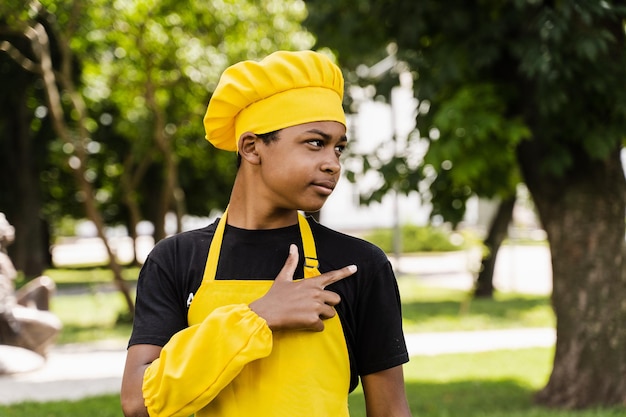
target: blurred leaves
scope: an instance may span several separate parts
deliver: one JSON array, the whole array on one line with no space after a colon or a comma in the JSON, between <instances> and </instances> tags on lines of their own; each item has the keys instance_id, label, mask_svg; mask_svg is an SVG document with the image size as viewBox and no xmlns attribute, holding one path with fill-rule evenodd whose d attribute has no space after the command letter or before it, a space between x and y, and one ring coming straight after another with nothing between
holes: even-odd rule
<instances>
[{"instance_id":1,"label":"blurred leaves","mask_svg":"<svg viewBox=\"0 0 626 417\"><path fill-rule=\"evenodd\" d=\"M101 209L109 223L126 223L128 214L123 204L121 181L126 174L138 186L136 198L147 218L154 212L155 200L169 175L165 167L164 153L155 141L161 136L173 150L188 213L207 216L212 209L223 209L227 203L236 169L233 155L210 148L204 138L202 120L208 101L221 73L228 65L243 59L257 59L277 49L302 49L311 47L314 38L299 25L306 15L305 5L299 0L237 0L184 1L154 0L109 1L105 0L43 0L39 1L7 0L0 5L0 41L9 41L27 57L30 51L18 41L36 21L44 22L51 38L54 65L72 65L80 91L88 106L86 125L90 137L85 140L90 149L89 180L96 188ZM52 140L46 148L45 164L39 163L46 203L46 217L53 221L70 212L80 216L80 196L68 174L71 150ZM33 129L50 132L38 78L33 74L27 102ZM53 51L66 39L74 56L72 62L60 62ZM21 71L5 53L0 55L0 66L15 73ZM2 90L11 89L11 77L2 77ZM0 163L9 156L0 154ZM72 122L72 113L67 113L68 121Z\"/></svg>"},{"instance_id":2,"label":"blurred leaves","mask_svg":"<svg viewBox=\"0 0 626 417\"><path fill-rule=\"evenodd\" d=\"M363 170L373 167L387 182L365 196L364 201L377 200L392 190L418 191L433 204L433 212L456 224L462 217L466 199L473 194L489 198L511 196L520 177L517 153L521 144L531 141L536 144L534 167L540 175L561 178L576 173L577 162L585 159L602 160L617 148L626 136L626 89L620 88L626 75L623 22L626 15L626 6L616 1L590 2L484 1L469 3L430 0L417 2L410 0L341 0L330 3L306 2L311 13L304 24L318 35L318 45L333 48L350 75L359 63L372 65L386 56L385 50L391 43L397 47L397 60L405 63L413 74L415 95L420 104L416 131L408 142L409 149L419 143L417 136L429 144L422 164L404 163L410 174L399 168L398 159L411 160L411 151L391 158L364 157ZM372 83L375 88L393 81L393 73L380 80L347 79L352 84ZM340 21L341 33L329 29L324 23ZM418 182L400 180L413 174ZM349 177L357 182L360 177L358 172Z\"/></svg>"}]
</instances>

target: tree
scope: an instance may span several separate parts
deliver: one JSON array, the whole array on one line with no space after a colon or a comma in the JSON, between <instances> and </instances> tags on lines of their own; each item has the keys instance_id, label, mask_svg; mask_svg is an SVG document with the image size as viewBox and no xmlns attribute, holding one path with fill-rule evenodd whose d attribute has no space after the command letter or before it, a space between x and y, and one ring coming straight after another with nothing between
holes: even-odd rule
<instances>
[{"instance_id":1,"label":"tree","mask_svg":"<svg viewBox=\"0 0 626 417\"><path fill-rule=\"evenodd\" d=\"M619 154L626 135L626 89L618 88L626 78L625 9L620 2L537 1L489 1L480 3L346 0L330 3L309 2L310 17L308 25L318 36L318 43L335 49L341 62L350 67L393 41L398 45L398 57L416 72L416 97L430 108L418 116L418 130L430 139L430 148L421 169L426 169L429 161L442 161L437 153L460 147L464 151L446 156L447 166L429 165L435 176L455 184L448 176L476 178L504 189L510 181L512 170L519 171L533 198L550 245L554 280L552 300L557 321L557 342L552 373L548 383L535 397L539 404L570 409L626 404L626 283L624 272L625 200L626 184ZM325 32L324 27L339 28L339 33ZM464 174L457 170L465 163L468 169ZM472 183L473 192L485 193ZM501 172L500 176L485 174Z\"/></svg>"},{"instance_id":2,"label":"tree","mask_svg":"<svg viewBox=\"0 0 626 417\"><path fill-rule=\"evenodd\" d=\"M43 206L26 202L11 183L7 188L29 207L29 217L25 216L16 225L28 224L44 212L52 222L66 214L87 216L95 225L109 256L109 265L132 313L133 305L114 254L107 240L106 226L124 222L132 235L139 220L150 219L155 225L156 240L164 237L165 213L176 210L179 226L183 210L206 216L213 209L224 209L235 172L234 158L211 149L203 138L202 118L210 95L222 70L233 61L258 57L276 49L298 49L310 47L313 39L299 24L306 14L300 1L190 2L186 5L168 0L145 2L71 1L30 1L25 5L20 1L10 0L0 5L1 70L20 74L22 89L10 86L11 78L0 80L2 86L15 92L15 101L29 101L24 90L33 89L44 99L36 108L26 105L22 133L36 125L32 119L49 128L50 144L38 144L46 162L28 160L32 167L27 178L45 178L45 187L27 195L44 201ZM27 144L23 136L14 135L9 141L0 140L0 144L9 150L13 143ZM68 172L75 180L73 186L62 182ZM13 135L10 121L0 127ZM80 213L72 207L82 203L85 212ZM0 157L9 161L14 152L7 152Z\"/></svg>"},{"instance_id":3,"label":"tree","mask_svg":"<svg viewBox=\"0 0 626 417\"><path fill-rule=\"evenodd\" d=\"M485 250L474 290L474 296L493 297L493 274L497 252L506 237L513 210L517 185L520 181L520 174L515 162L515 145L529 134L527 127L518 119L503 117L505 104L495 93L494 86L478 80L460 87L437 114L434 129L428 132L430 141L429 150L422 164L417 166L414 161L424 139L417 134L409 135L409 143L401 154L390 158L385 150L372 155L357 155L363 164L356 171L348 170L350 181L356 181L360 175L375 171L384 179L380 187L360 197L363 204L379 201L389 192L399 193L420 190L423 201L432 205L431 219L441 218L456 228L464 218L467 200L474 195L497 201L498 208L483 242ZM347 27L358 32L354 41L346 45L344 34L320 45L329 45L336 48L347 70L349 84L367 84L375 86L377 97L389 98L391 87L398 85L400 73L408 61L396 56L397 45L394 38L384 38L368 7L363 3L347 10L360 10L359 21L365 22L361 29L356 29L349 21ZM385 76L363 78L359 57L368 62L379 60L381 56L380 50L372 47L369 36L374 36L389 55L379 63L392 59L397 62L396 67ZM310 27L323 27L327 15L333 11L326 10L328 5L315 4L307 21ZM418 108L423 120L428 116L431 102L424 98ZM459 138L465 136L472 139L458 141L445 139L452 137ZM380 31L367 31L372 26L378 27ZM416 83L417 88L423 88L423 83ZM320 38L325 39L326 34L322 31ZM491 159L493 163L484 163L485 159ZM362 28L367 34L360 34ZM352 168L359 163L351 163Z\"/></svg>"},{"instance_id":4,"label":"tree","mask_svg":"<svg viewBox=\"0 0 626 417\"><path fill-rule=\"evenodd\" d=\"M223 153L212 151L202 139L204 135L201 122L209 96L221 72L232 62L264 55L272 50L310 47L313 39L298 26L304 15L304 8L296 1L249 1L227 2L217 1L187 2L183 8L178 1L162 1L115 3L113 14L105 1L89 9L89 21L99 23L90 33L97 33L101 41L87 48L99 48L98 59L86 61L87 82L102 83L106 88L89 90L92 103L108 102L118 112L108 113L114 130L126 142L121 144L123 158L118 173L121 192L119 196L130 214L129 227L132 234L138 221L147 218L155 224L155 241L165 237L165 215L171 211L176 213L180 232L182 215L189 209L196 214L206 215L209 210L225 206L235 172L234 163L224 170ZM202 158L210 163L195 161Z\"/></svg>"},{"instance_id":5,"label":"tree","mask_svg":"<svg viewBox=\"0 0 626 417\"><path fill-rule=\"evenodd\" d=\"M128 286L123 279L120 266L115 257L106 237L103 218L98 208L94 190L87 173L89 132L87 125L87 115L85 103L75 83L72 65L74 61L68 37L54 25L42 5L35 0L28 4L35 18L17 17L14 23L16 28L15 36L21 35L28 45L34 59L30 59L19 49L9 41L2 42L2 50L6 52L26 70L38 74L43 85L47 106L50 112L51 122L54 131L62 141L72 149L73 153L70 163L78 186L84 198L83 202L87 216L94 224L108 254L110 267L114 275L114 282L124 297L131 316L134 312L134 306ZM50 38L47 31L52 31L55 35L60 56L60 68L55 68L52 61ZM61 91L65 94L70 105L64 106ZM71 38L74 27L71 20L68 29ZM74 117L66 118L67 107ZM77 18L80 13L72 13L70 17Z\"/></svg>"},{"instance_id":6,"label":"tree","mask_svg":"<svg viewBox=\"0 0 626 417\"><path fill-rule=\"evenodd\" d=\"M0 79L5 81L0 83L0 113L5 117L0 117L0 191L0 208L18 231L14 244L8 248L15 266L28 277L39 276L50 264L49 260L46 235L47 229L45 217L40 214L45 203L40 185L39 167L46 165L46 145L53 139L47 123L42 123L41 112L35 114L38 104L44 101L43 93L36 83L37 76L22 69L6 54L0 53ZM19 45L20 49L27 49L27 41L7 28L7 25L0 22L0 38Z\"/></svg>"}]
</instances>

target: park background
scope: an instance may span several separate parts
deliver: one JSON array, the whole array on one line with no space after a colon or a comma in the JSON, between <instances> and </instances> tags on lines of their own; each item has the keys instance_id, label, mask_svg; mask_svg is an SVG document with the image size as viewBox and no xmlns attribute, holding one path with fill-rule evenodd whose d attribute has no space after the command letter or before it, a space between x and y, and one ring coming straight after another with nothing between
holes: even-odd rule
<instances>
[{"instance_id":1,"label":"park background","mask_svg":"<svg viewBox=\"0 0 626 417\"><path fill-rule=\"evenodd\" d=\"M255 59L277 49L318 49L336 58L346 74L346 109L351 115L350 136L353 145L344 161L346 190L339 189L319 221L361 235L369 227L392 228L388 251L403 275L400 254L422 237L403 240L401 231L412 223L425 227L427 236L441 232L456 246L474 244L466 272L470 283L459 293L448 294L457 306L454 322L464 322L473 306L486 301L495 308L503 302L494 278L500 248L508 240L549 246L547 257L554 318L542 323L556 328L556 344L547 368L525 393L527 404L567 410L624 407L626 396L626 321L624 261L625 186L621 155L626 128L624 9L620 2L520 1L478 3L346 0L333 2L265 1L26 1L9 0L0 5L0 208L16 228L16 242L8 249L24 281L46 272L54 276L53 251L76 238L78 224L90 224L105 253L105 266L123 299L122 308L132 317L132 267L141 261L136 250L129 261L118 259L113 242L126 232L133 243L149 233L152 243L183 229L183 219L213 218L223 210L235 171L234 159L210 148L204 139L200 121L217 78L226 66L242 59ZM82 277L94 275L90 261L80 270Z\"/></svg>"}]
</instances>

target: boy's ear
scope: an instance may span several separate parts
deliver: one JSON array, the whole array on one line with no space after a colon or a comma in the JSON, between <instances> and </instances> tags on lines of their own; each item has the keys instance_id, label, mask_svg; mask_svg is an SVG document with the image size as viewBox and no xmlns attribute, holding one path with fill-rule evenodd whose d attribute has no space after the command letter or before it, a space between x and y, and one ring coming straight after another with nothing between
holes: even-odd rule
<instances>
[{"instance_id":1,"label":"boy's ear","mask_svg":"<svg viewBox=\"0 0 626 417\"><path fill-rule=\"evenodd\" d=\"M256 148L257 142L259 139L254 133L250 132L245 132L240 136L238 144L238 151L242 158L243 159L252 164L259 164L260 160L259 155Z\"/></svg>"}]
</instances>

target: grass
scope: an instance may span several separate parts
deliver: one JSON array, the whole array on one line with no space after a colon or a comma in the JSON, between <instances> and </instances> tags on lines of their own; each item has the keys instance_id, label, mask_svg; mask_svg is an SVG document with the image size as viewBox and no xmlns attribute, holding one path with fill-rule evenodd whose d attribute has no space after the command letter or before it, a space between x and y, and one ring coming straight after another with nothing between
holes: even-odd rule
<instances>
[{"instance_id":1,"label":"grass","mask_svg":"<svg viewBox=\"0 0 626 417\"><path fill-rule=\"evenodd\" d=\"M103 268L64 268L46 270L44 274L50 276L56 283L58 292L51 301L51 311L59 317L65 326L56 342L60 344L86 342L105 339L112 340L127 341L130 334L131 324L121 319L125 316L127 309L123 296L113 287L113 273L109 269ZM130 286L135 285L139 272L139 267L128 267L123 269L122 275Z\"/></svg>"},{"instance_id":2,"label":"grass","mask_svg":"<svg viewBox=\"0 0 626 417\"><path fill-rule=\"evenodd\" d=\"M113 273L110 269L102 267L103 268L72 268L52 269L45 271L45 275L50 276L55 282L60 290L66 290L76 288L108 286L112 283L113 277ZM139 267L125 267L122 271L122 277L130 283L135 283L139 273Z\"/></svg>"},{"instance_id":3,"label":"grass","mask_svg":"<svg viewBox=\"0 0 626 417\"><path fill-rule=\"evenodd\" d=\"M603 410L595 410L580 412L550 410L532 405L532 395L545 384L549 373L553 349L540 349L507 350L479 353L413 357L405 367L406 388L411 410L414 417L592 417L626 416L626 409ZM356 391L350 396L351 417L365 417L363 397Z\"/></svg>"},{"instance_id":4,"label":"grass","mask_svg":"<svg viewBox=\"0 0 626 417\"><path fill-rule=\"evenodd\" d=\"M56 295L51 302L51 311L60 318L64 326L57 342L58 344L87 342L106 339L117 340L128 340L131 329L131 324L127 322L120 322L119 317L123 316L127 309L122 295L118 292L88 292L78 295Z\"/></svg>"},{"instance_id":5,"label":"grass","mask_svg":"<svg viewBox=\"0 0 626 417\"><path fill-rule=\"evenodd\" d=\"M472 299L467 291L443 288L437 288L423 285L414 277L400 277L399 284L402 302L405 332L461 331L498 329L528 327L555 327L555 318L549 300L546 296L539 296L503 293L496 293L494 299Z\"/></svg>"},{"instance_id":6,"label":"grass","mask_svg":"<svg viewBox=\"0 0 626 417\"><path fill-rule=\"evenodd\" d=\"M610 409L579 411L558 411L535 406L532 402L532 395L547 381L553 349L540 348L507 351L415 357L405 366L406 390L412 412L414 417L619 417L626 416L626 409ZM0 415L4 417L121 417L118 395L106 395L73 402L63 401L44 403L24 403L0 408ZM362 391L359 387L350 397L351 417L366 417Z\"/></svg>"},{"instance_id":7,"label":"grass","mask_svg":"<svg viewBox=\"0 0 626 417\"><path fill-rule=\"evenodd\" d=\"M611 409L579 411L561 411L545 409L533 405L532 395L546 383L551 367L552 349L507 350L479 353L413 357L405 367L406 389L413 417L626 417L626 409ZM547 297L506 294L497 294L494 300L470 300L467 292L450 289L426 287L413 277L403 277L399 279L406 330L418 332L554 326L554 317ZM61 288L70 289L87 279L90 290L79 295L58 295L53 299L52 310L63 320L65 327L59 342L63 343L99 339L128 339L130 325L118 323L117 318L125 309L123 299L117 292L97 292L98 286L110 279L103 272L97 271L56 275L57 270L52 275ZM65 401L42 403L30 402L8 406L0 406L0 417L43 417L119 417L121 414L118 395L106 395L73 402ZM351 417L365 417L365 408L361 390L357 389L350 397Z\"/></svg>"},{"instance_id":8,"label":"grass","mask_svg":"<svg viewBox=\"0 0 626 417\"><path fill-rule=\"evenodd\" d=\"M116 395L106 395L104 396L92 397L73 402L69 401L62 401L41 403L29 402L8 406L0 406L0 415L4 417L105 417L121 417L122 415L119 403L119 397Z\"/></svg>"}]
</instances>

